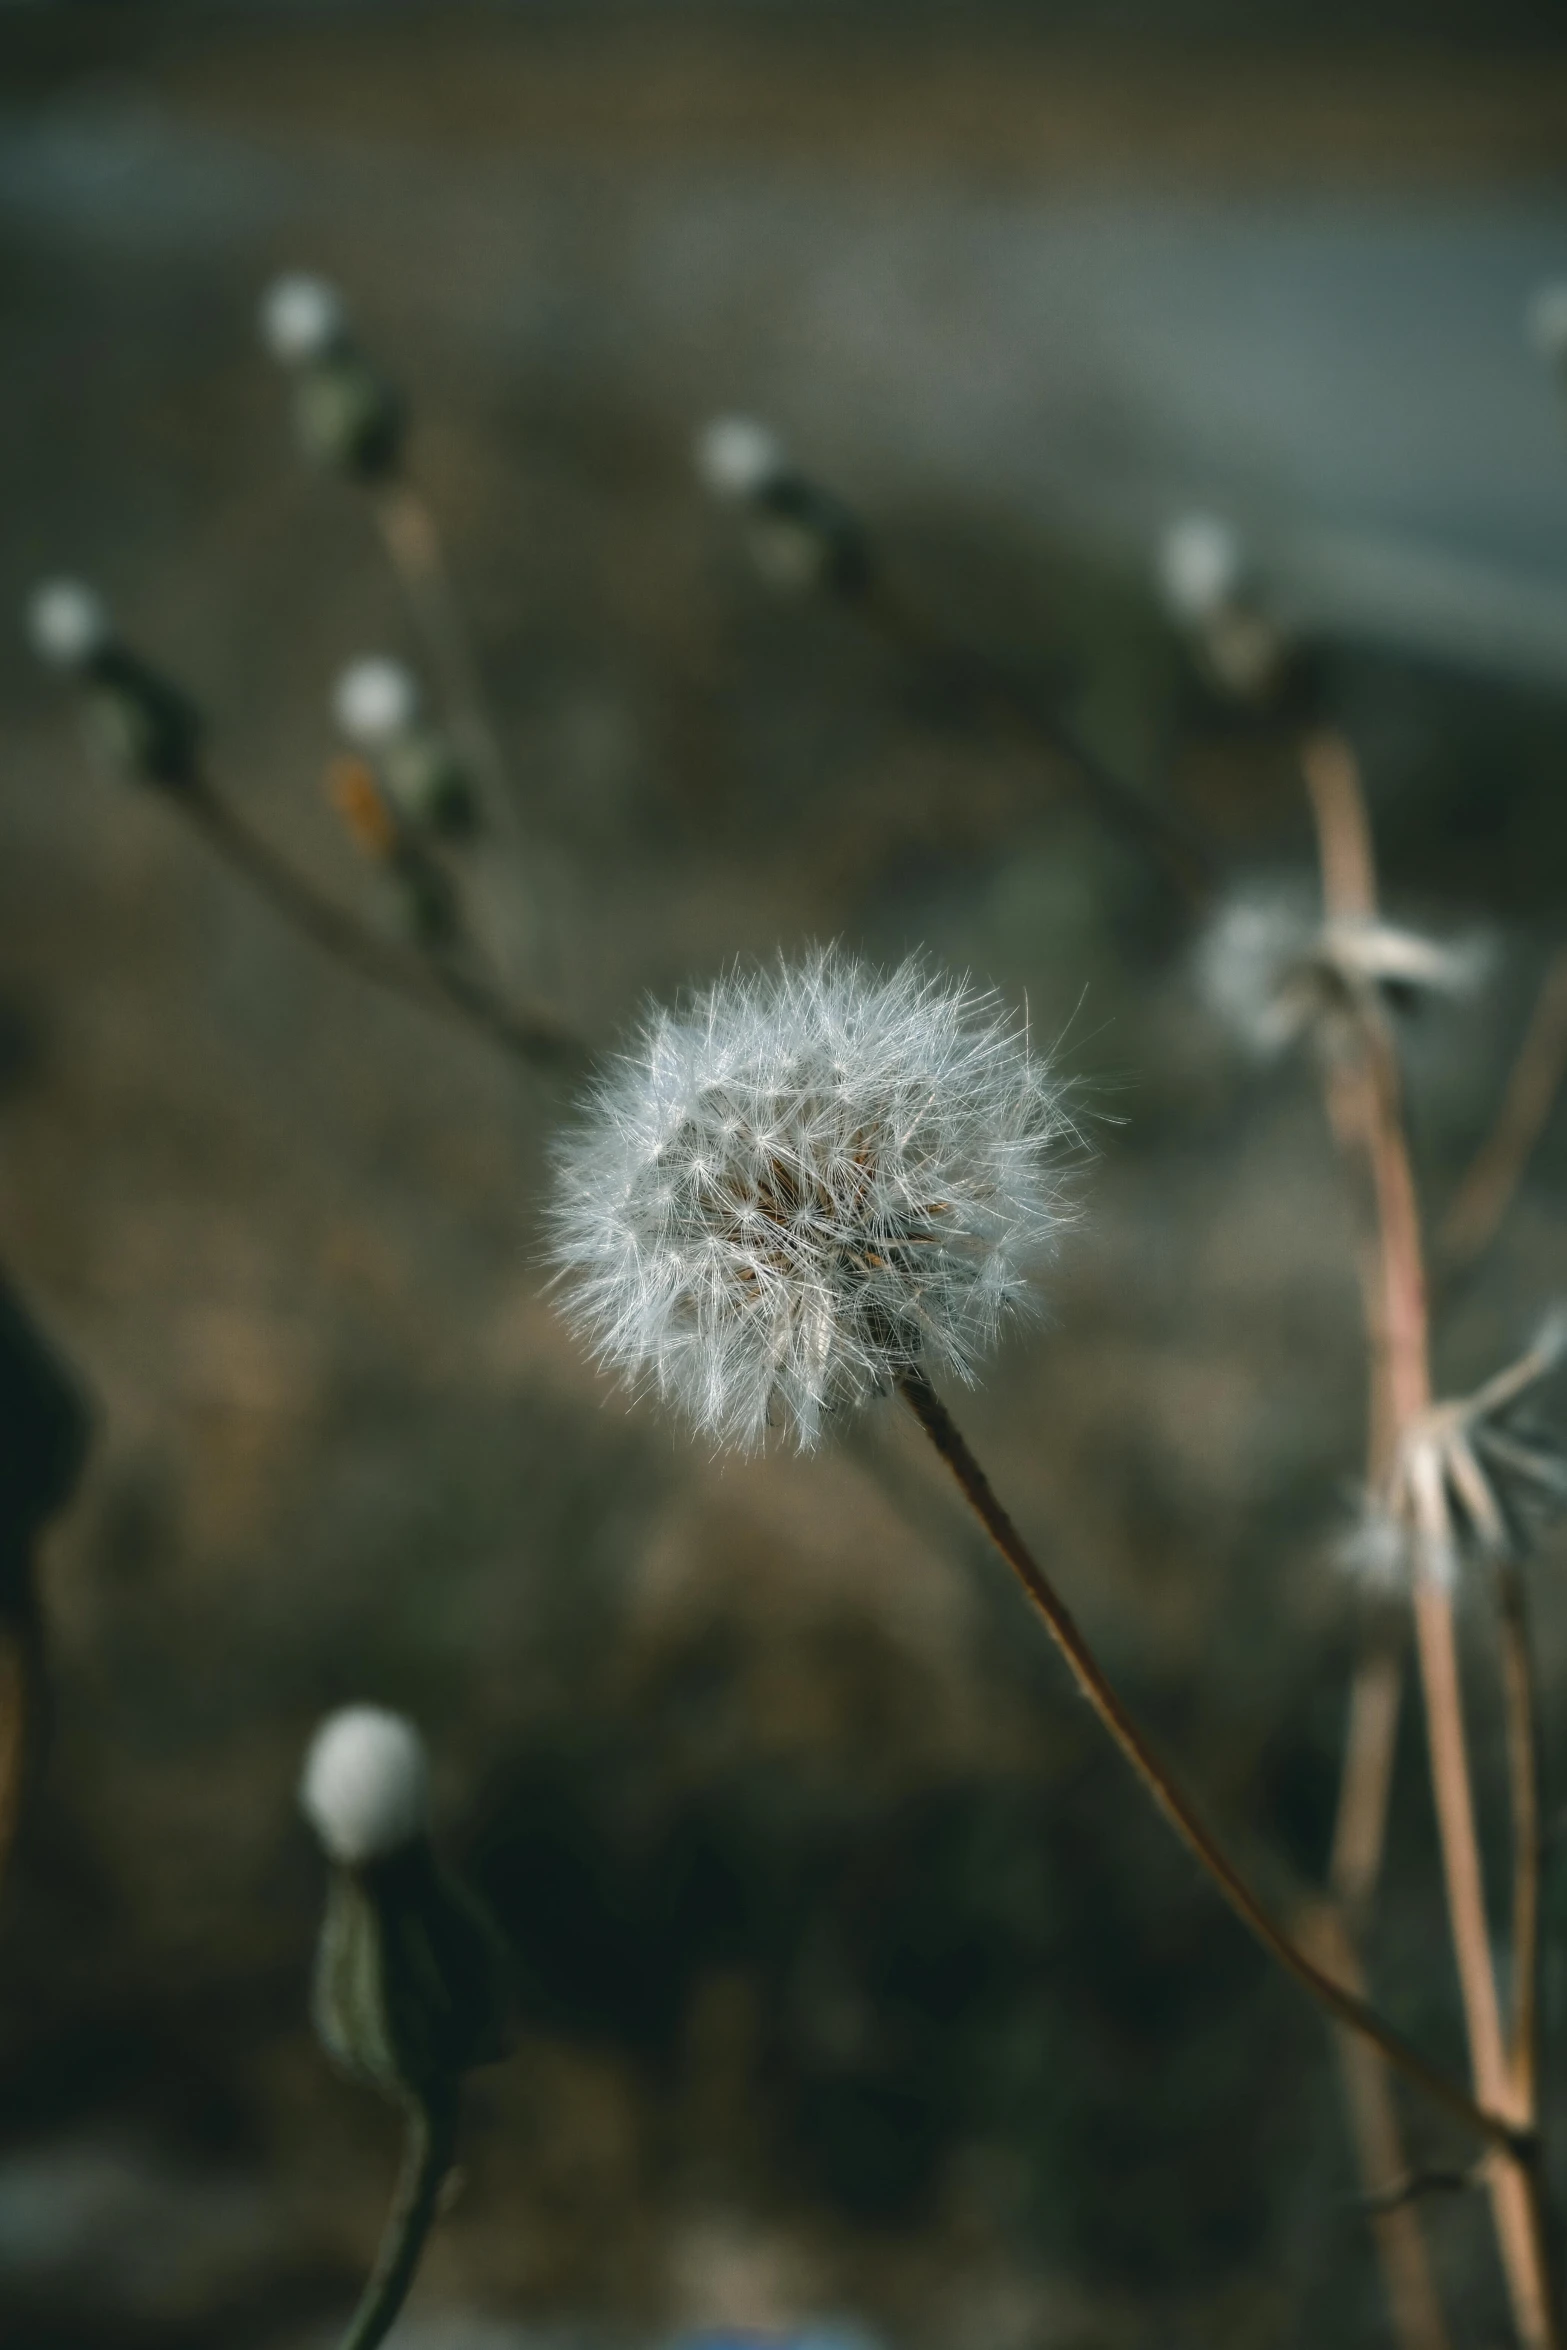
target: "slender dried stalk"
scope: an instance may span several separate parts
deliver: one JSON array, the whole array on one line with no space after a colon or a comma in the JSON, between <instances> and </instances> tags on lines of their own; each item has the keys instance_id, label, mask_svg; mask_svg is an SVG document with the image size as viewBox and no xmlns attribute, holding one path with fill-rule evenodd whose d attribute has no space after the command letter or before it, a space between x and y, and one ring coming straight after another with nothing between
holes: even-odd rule
<instances>
[{"instance_id":1,"label":"slender dried stalk","mask_svg":"<svg viewBox=\"0 0 1567 2350\"><path fill-rule=\"evenodd\" d=\"M1365 1990L1356 1937L1366 1922L1383 1865L1404 1674L1402 1645L1380 1619L1365 1625L1352 1678L1328 1880L1335 1907L1318 1911L1318 1931L1342 1978ZM1347 2114L1394 2329L1407 2350L1446 2350L1447 2336L1419 2213L1411 2200L1393 2197L1393 2186L1410 2172L1387 2069L1366 2043L1341 2029L1337 2035ZM1324 730L1306 739L1301 756L1317 826L1324 916L1339 922L1373 917L1377 898L1373 842L1353 751L1341 735ZM1373 1487L1390 1463L1396 1433L1390 1399L1382 1308L1384 1288L1380 1237L1373 1215L1357 1253L1368 1354L1367 1475ZM1325 1104L1337 1147L1358 1175L1373 1145L1376 1117L1374 1089L1363 1059L1334 1056L1324 1066Z\"/></svg>"},{"instance_id":2,"label":"slender dried stalk","mask_svg":"<svg viewBox=\"0 0 1567 2350\"><path fill-rule=\"evenodd\" d=\"M404 2304L438 2206L441 2188L452 2166L455 2143L457 2104L455 2092L435 2091L408 2104L404 2156L396 2194L377 2261L354 2316L337 2350L375 2350L394 2324Z\"/></svg>"},{"instance_id":3,"label":"slender dried stalk","mask_svg":"<svg viewBox=\"0 0 1567 2350\"><path fill-rule=\"evenodd\" d=\"M1548 965L1492 1131L1475 1156L1454 1197L1440 1230L1442 1257L1455 1266L1470 1263L1488 1246L1505 1216L1567 1072L1567 947L1559 948Z\"/></svg>"},{"instance_id":4,"label":"slender dried stalk","mask_svg":"<svg viewBox=\"0 0 1567 2350\"><path fill-rule=\"evenodd\" d=\"M1313 1962L1286 1934L1214 1840L1191 1803L1158 1758L1112 1686L1059 1594L1020 1536L943 1402L920 1373L908 1372L899 1381L901 1393L1004 1559L1012 1568L1066 1660L1077 1683L1154 1803L1214 1882L1231 1908L1278 1964L1332 2017L1375 2044L1385 2059L1428 2098L1458 2118L1500 2152L1516 2158L1518 2134L1499 2111L1488 2110L1398 2034L1363 1999Z\"/></svg>"},{"instance_id":5,"label":"slender dried stalk","mask_svg":"<svg viewBox=\"0 0 1567 2350\"><path fill-rule=\"evenodd\" d=\"M487 983L444 959L414 960L341 911L252 829L230 802L206 779L167 795L233 869L241 875L299 930L362 976L428 1009L460 1018L508 1054L535 1067L574 1067L586 1059L585 1047L549 1013L510 1007Z\"/></svg>"},{"instance_id":6,"label":"slender dried stalk","mask_svg":"<svg viewBox=\"0 0 1567 2350\"><path fill-rule=\"evenodd\" d=\"M1486 1912L1451 1596L1437 1574L1418 1575L1414 1614L1448 1908L1476 2095L1483 2106L1512 2116L1519 2140L1489 2171L1493 2213L1516 2326L1528 2350L1545 2350L1559 2341L1538 2161L1538 2108L1524 2105L1505 2049ZM1420 1214L1406 1140L1397 1057L1384 1018L1368 1003L1359 1022L1359 1046L1367 1081L1362 1111L1380 1244L1381 1297L1378 1318L1387 1418L1393 1440L1430 1406L1428 1309ZM1303 766L1316 820L1329 909L1347 915L1369 915L1376 901L1370 832L1353 753L1341 737L1322 734L1304 746ZM1439 1482L1424 1496L1433 1555L1447 1546L1446 1499Z\"/></svg>"}]
</instances>

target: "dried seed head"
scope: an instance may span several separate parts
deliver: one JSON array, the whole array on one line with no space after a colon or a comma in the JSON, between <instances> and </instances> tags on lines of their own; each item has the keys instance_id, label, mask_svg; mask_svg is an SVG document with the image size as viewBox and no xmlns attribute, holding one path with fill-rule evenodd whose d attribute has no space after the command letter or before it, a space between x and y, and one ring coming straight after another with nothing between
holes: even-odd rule
<instances>
[{"instance_id":1,"label":"dried seed head","mask_svg":"<svg viewBox=\"0 0 1567 2350\"><path fill-rule=\"evenodd\" d=\"M1531 297L1526 309L1526 331L1531 345L1547 363L1567 371L1567 278L1543 283Z\"/></svg>"},{"instance_id":2,"label":"dried seed head","mask_svg":"<svg viewBox=\"0 0 1567 2350\"><path fill-rule=\"evenodd\" d=\"M804 1450L818 1441L828 1413L858 1404L920 1364L967 1379L1004 1320L1027 1303L1029 1271L1049 1249L1064 1217L1058 1156L1072 1129L1060 1088L992 996L930 974L914 959L885 976L839 953L818 953L800 963L723 979L675 1011L656 1011L559 1149L553 1255L567 1283L567 1315L606 1367L673 1404L720 1443L754 1450L781 1420Z\"/></svg>"},{"instance_id":3,"label":"dried seed head","mask_svg":"<svg viewBox=\"0 0 1567 2350\"><path fill-rule=\"evenodd\" d=\"M26 632L33 651L46 664L68 674L79 674L87 669L112 643L113 629L107 605L93 588L75 579L59 578L40 583L30 595L26 609Z\"/></svg>"},{"instance_id":4,"label":"dried seed head","mask_svg":"<svg viewBox=\"0 0 1567 2350\"><path fill-rule=\"evenodd\" d=\"M722 500L743 503L759 497L791 471L781 440L767 426L752 418L728 414L711 420L699 431L694 448L695 468L705 489Z\"/></svg>"},{"instance_id":5,"label":"dried seed head","mask_svg":"<svg viewBox=\"0 0 1567 2350\"><path fill-rule=\"evenodd\" d=\"M1322 923L1307 889L1282 887L1241 891L1222 904L1198 941L1195 969L1200 993L1215 1017L1258 1058L1272 1057L1309 1032L1327 1050L1341 1044L1354 1021L1382 1004L1401 1005L1428 995L1458 999L1473 992L1483 978L1490 958L1483 942L1473 939L1446 945L1381 920Z\"/></svg>"},{"instance_id":6,"label":"dried seed head","mask_svg":"<svg viewBox=\"0 0 1567 2350\"><path fill-rule=\"evenodd\" d=\"M345 338L347 327L346 309L335 287L317 275L294 272L279 276L267 287L260 306L259 323L262 340L270 355L284 366L305 365L324 356Z\"/></svg>"},{"instance_id":7,"label":"dried seed head","mask_svg":"<svg viewBox=\"0 0 1567 2350\"><path fill-rule=\"evenodd\" d=\"M1246 580L1246 565L1240 541L1230 526L1211 514L1193 513L1178 520L1167 531L1159 548L1158 577L1163 596L1172 617L1184 625L1200 625L1239 600Z\"/></svg>"},{"instance_id":8,"label":"dried seed head","mask_svg":"<svg viewBox=\"0 0 1567 2350\"><path fill-rule=\"evenodd\" d=\"M319 1727L308 1750L299 1792L300 1803L331 1859L354 1869L384 1858L427 1835L429 1820L429 1772L424 1746L417 1730L404 1717L377 1707L359 1704L331 1715Z\"/></svg>"},{"instance_id":9,"label":"dried seed head","mask_svg":"<svg viewBox=\"0 0 1567 2350\"><path fill-rule=\"evenodd\" d=\"M1384 1489L1370 1497L1359 1527L1343 1550L1344 1562L1390 1589L1421 1575L1450 1588L1464 1558L1501 1559L1523 1555L1541 1524L1567 1510L1567 1452L1554 1432L1529 1419L1525 1407L1567 1357L1567 1318L1559 1313L1549 1319L1525 1356L1466 1398L1433 1406L1404 1429Z\"/></svg>"},{"instance_id":10,"label":"dried seed head","mask_svg":"<svg viewBox=\"0 0 1567 2350\"><path fill-rule=\"evenodd\" d=\"M338 677L333 691L333 710L338 725L347 740L371 750L407 734L420 713L421 699L418 682L406 666L388 657L367 657L350 664Z\"/></svg>"}]
</instances>

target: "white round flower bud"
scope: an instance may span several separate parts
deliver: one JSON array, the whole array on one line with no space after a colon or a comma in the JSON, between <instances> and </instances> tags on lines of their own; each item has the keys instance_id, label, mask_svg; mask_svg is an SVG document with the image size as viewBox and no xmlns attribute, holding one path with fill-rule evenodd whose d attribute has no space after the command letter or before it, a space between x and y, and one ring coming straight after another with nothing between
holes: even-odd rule
<instances>
[{"instance_id":1,"label":"white round flower bud","mask_svg":"<svg viewBox=\"0 0 1567 2350\"><path fill-rule=\"evenodd\" d=\"M107 606L95 590L79 581L63 578L41 583L30 595L26 610L26 628L29 641L37 656L51 666L67 672L81 671L111 642L112 627Z\"/></svg>"},{"instance_id":2,"label":"white round flower bud","mask_svg":"<svg viewBox=\"0 0 1567 2350\"><path fill-rule=\"evenodd\" d=\"M1163 597L1174 618L1189 624L1201 623L1235 601L1244 582L1245 565L1240 542L1229 526L1214 516L1198 513L1181 518L1166 532L1159 551L1158 578Z\"/></svg>"},{"instance_id":3,"label":"white round flower bud","mask_svg":"<svg viewBox=\"0 0 1567 2350\"><path fill-rule=\"evenodd\" d=\"M788 471L788 460L781 441L766 425L745 416L731 415L713 419L702 428L695 441L694 460L700 481L714 496L740 504L763 493Z\"/></svg>"},{"instance_id":4,"label":"white round flower bud","mask_svg":"<svg viewBox=\"0 0 1567 2350\"><path fill-rule=\"evenodd\" d=\"M1567 279L1547 281L1535 291L1529 301L1526 312L1526 330L1530 343L1543 359L1558 367L1567 368Z\"/></svg>"},{"instance_id":5,"label":"white round flower bud","mask_svg":"<svg viewBox=\"0 0 1567 2350\"><path fill-rule=\"evenodd\" d=\"M424 1744L408 1719L379 1707L360 1705L340 1710L321 1723L308 1750L299 1790L300 1803L331 1859L347 1867L361 1866L403 1848L427 1832L429 1815L429 1770Z\"/></svg>"},{"instance_id":6,"label":"white round flower bud","mask_svg":"<svg viewBox=\"0 0 1567 2350\"><path fill-rule=\"evenodd\" d=\"M405 665L389 657L371 656L356 661L342 671L333 690L333 709L337 724L347 740L369 749L397 740L408 732L419 712L421 696L417 680Z\"/></svg>"},{"instance_id":7,"label":"white round flower bud","mask_svg":"<svg viewBox=\"0 0 1567 2350\"><path fill-rule=\"evenodd\" d=\"M288 273L273 280L264 294L258 315L262 340L269 353L284 366L300 365L321 357L342 338L346 325L346 312L339 293L327 280L305 273Z\"/></svg>"}]
</instances>

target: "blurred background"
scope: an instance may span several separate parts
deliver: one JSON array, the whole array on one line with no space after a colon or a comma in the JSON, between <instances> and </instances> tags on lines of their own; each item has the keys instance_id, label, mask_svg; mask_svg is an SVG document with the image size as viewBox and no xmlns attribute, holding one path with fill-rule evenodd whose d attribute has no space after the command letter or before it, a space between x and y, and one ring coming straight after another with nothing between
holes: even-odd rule
<instances>
[{"instance_id":1,"label":"blurred background","mask_svg":"<svg viewBox=\"0 0 1567 2350\"><path fill-rule=\"evenodd\" d=\"M1191 902L1055 759L833 600L771 595L691 475L692 435L715 410L758 413L863 516L907 604L1060 711L1144 794L1210 835L1225 873L1311 876L1311 839L1290 728L1219 701L1160 612L1150 581L1160 532L1195 505L1242 531L1366 769L1391 909L1493 943L1486 990L1407 1032L1414 1139L1434 1215L1489 1127L1563 914L1567 829L1567 408L1522 325L1534 287L1567 267L1567 45L1545 7L642 5L261 8L15 5L0 11L0 610L46 572L81 572L209 714L214 769L259 826L370 922L389 910L326 799L333 677L358 653L418 654L359 491L300 462L255 309L279 269L324 271L412 408L411 469L440 520L515 775L564 1005L595 1039L734 958L836 937L888 959L917 946L1006 990L1079 1086L1094 1146L1042 1329L1011 1341L965 1423L1113 1669L1279 1902L1321 1881L1355 1614L1335 1553L1364 1456L1364 1380L1351 1208L1305 1064L1245 1065L1198 1001ZM412 1712L435 1750L442 1839L494 1902L519 1957L520 2044L470 2091L462 2177L397 2338L425 2350L716 2340L984 2350L1388 2340L1326 2035L1167 1843L984 1546L891 1412L817 1458L722 1462L598 1380L545 1298L539 1212L561 1092L325 961L217 868L156 798L99 776L16 627L0 634L0 1257L93 1402L90 1466L42 1558L51 1721L0 1914L0 2333L19 2350L330 2344L371 2254L397 2157L394 2117L330 2072L305 2018L323 1869L293 1805L300 1748L322 1710L365 1696ZM1441 1299L1437 1371L1451 1393L1508 1359L1567 1280L1567 1119L1555 1116L1496 1247ZM1416 1720L1407 1721L1371 1965L1381 2002L1432 2048L1461 2059ZM1480 2199L1456 2196L1432 2232L1460 2341L1500 2340L1504 2311ZM1567 1644L1559 1544L1534 1571L1556 1803ZM1484 1620L1474 1614L1474 1728L1492 1849L1506 1852L1501 1746Z\"/></svg>"}]
</instances>

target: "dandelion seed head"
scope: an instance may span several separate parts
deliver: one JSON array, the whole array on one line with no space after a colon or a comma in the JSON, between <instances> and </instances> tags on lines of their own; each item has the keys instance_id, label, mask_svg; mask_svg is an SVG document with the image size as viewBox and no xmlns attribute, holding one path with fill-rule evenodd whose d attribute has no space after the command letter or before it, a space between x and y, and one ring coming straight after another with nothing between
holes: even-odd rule
<instances>
[{"instance_id":1,"label":"dandelion seed head","mask_svg":"<svg viewBox=\"0 0 1567 2350\"><path fill-rule=\"evenodd\" d=\"M1166 532L1158 553L1158 581L1171 616L1188 625L1201 624L1236 601L1244 584L1246 567L1242 545L1230 525L1207 513L1192 513L1177 520Z\"/></svg>"},{"instance_id":2,"label":"dandelion seed head","mask_svg":"<svg viewBox=\"0 0 1567 2350\"><path fill-rule=\"evenodd\" d=\"M604 1364L635 1389L653 1391L721 1444L754 1451L782 1423L805 1450L820 1440L827 1418L882 1393L899 1374L922 1366L967 1379L1005 1321L1029 1303L1029 1275L1052 1246L1065 1216L1059 1160L1073 1131L1060 1086L992 995L930 974L916 959L885 975L836 952L721 980L674 1010L655 1012L559 1149L552 1254L564 1277L567 1316Z\"/></svg>"},{"instance_id":3,"label":"dandelion seed head","mask_svg":"<svg viewBox=\"0 0 1567 2350\"><path fill-rule=\"evenodd\" d=\"M363 748L373 748L404 737L418 715L421 697L418 682L406 665L388 657L372 656L354 662L340 673L333 691L333 713L344 737Z\"/></svg>"},{"instance_id":4,"label":"dandelion seed head","mask_svg":"<svg viewBox=\"0 0 1567 2350\"><path fill-rule=\"evenodd\" d=\"M40 583L29 596L25 614L27 639L38 658L50 666L68 674L82 671L107 649L112 637L112 625L107 605L93 588L75 579L59 578Z\"/></svg>"},{"instance_id":5,"label":"dandelion seed head","mask_svg":"<svg viewBox=\"0 0 1567 2350\"><path fill-rule=\"evenodd\" d=\"M342 298L331 282L312 274L291 271L273 280L263 295L259 313L260 336L269 354L283 366L301 366L320 358L336 346L346 333L347 317Z\"/></svg>"},{"instance_id":6,"label":"dandelion seed head","mask_svg":"<svg viewBox=\"0 0 1567 2350\"><path fill-rule=\"evenodd\" d=\"M346 1867L360 1867L400 1849L427 1833L429 1817L429 1769L424 1744L413 1724L398 1714L370 1705L355 1705L332 1714L319 1726L308 1749L299 1791L300 1804L331 1859Z\"/></svg>"},{"instance_id":7,"label":"dandelion seed head","mask_svg":"<svg viewBox=\"0 0 1567 2350\"><path fill-rule=\"evenodd\" d=\"M1567 367L1567 279L1556 279L1543 284L1530 296L1525 315L1526 330L1530 344L1545 361L1559 367Z\"/></svg>"},{"instance_id":8,"label":"dandelion seed head","mask_svg":"<svg viewBox=\"0 0 1567 2350\"><path fill-rule=\"evenodd\" d=\"M742 415L726 415L710 420L698 434L694 449L695 468L704 487L715 497L741 504L763 494L788 472L788 460L781 441L765 424Z\"/></svg>"}]
</instances>

